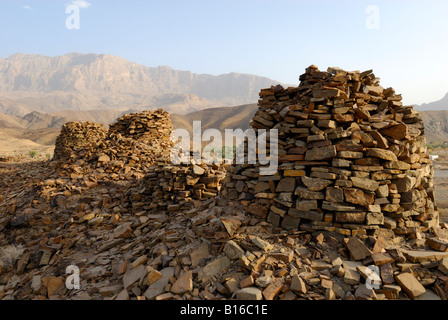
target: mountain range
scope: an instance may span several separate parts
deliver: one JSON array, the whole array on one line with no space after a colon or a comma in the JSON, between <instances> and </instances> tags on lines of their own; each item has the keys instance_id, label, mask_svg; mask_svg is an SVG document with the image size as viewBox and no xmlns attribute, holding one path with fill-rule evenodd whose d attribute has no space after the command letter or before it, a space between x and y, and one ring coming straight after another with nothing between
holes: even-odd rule
<instances>
[{"instance_id":1,"label":"mountain range","mask_svg":"<svg viewBox=\"0 0 448 320\"><path fill-rule=\"evenodd\" d=\"M128 61L120 57L109 55L71 53L63 56L53 57L38 55L15 54L5 59L0 59L0 112L18 116L23 116L33 111L44 113L53 113L65 111L107 110L118 109L149 110L162 107L171 113L185 114L213 107L234 106L257 102L260 89L279 84L278 81L249 74L231 73L217 76L205 74L198 74L187 71L178 71L166 66L152 68Z\"/></svg>"},{"instance_id":2,"label":"mountain range","mask_svg":"<svg viewBox=\"0 0 448 320\"><path fill-rule=\"evenodd\" d=\"M442 99L437 101L422 105L416 106L416 109L420 111L441 111L448 110L448 92Z\"/></svg>"}]
</instances>

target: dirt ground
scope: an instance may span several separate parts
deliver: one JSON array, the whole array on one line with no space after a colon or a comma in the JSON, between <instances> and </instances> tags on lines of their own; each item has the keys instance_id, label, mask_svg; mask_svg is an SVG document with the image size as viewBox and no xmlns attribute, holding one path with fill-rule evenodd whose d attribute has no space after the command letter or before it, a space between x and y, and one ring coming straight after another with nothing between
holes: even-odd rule
<instances>
[{"instance_id":1,"label":"dirt ground","mask_svg":"<svg viewBox=\"0 0 448 320\"><path fill-rule=\"evenodd\" d=\"M53 155L54 151L54 146L47 146L41 145L30 140L14 138L1 132L0 133L0 158L16 157L20 157L25 159L30 157L30 152L35 152L35 158L43 158Z\"/></svg>"}]
</instances>

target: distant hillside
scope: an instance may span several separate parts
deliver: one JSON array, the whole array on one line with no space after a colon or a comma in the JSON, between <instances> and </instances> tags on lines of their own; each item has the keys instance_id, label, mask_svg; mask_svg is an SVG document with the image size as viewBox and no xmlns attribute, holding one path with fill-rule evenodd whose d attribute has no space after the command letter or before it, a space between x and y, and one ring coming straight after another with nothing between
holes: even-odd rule
<instances>
[{"instance_id":1,"label":"distant hillside","mask_svg":"<svg viewBox=\"0 0 448 320\"><path fill-rule=\"evenodd\" d=\"M147 110L163 107L171 113L185 114L212 107L233 106L257 102L260 89L279 84L277 81L253 75L233 73L217 76L205 74L196 74L189 71L178 71L166 66L153 68L131 62L119 57L108 55L71 53L63 56L53 57L38 55L15 54L5 59L0 59L0 112L12 115L23 116L33 111L44 113L53 113L65 110L72 111L126 109Z\"/></svg>"},{"instance_id":2,"label":"distant hillside","mask_svg":"<svg viewBox=\"0 0 448 320\"><path fill-rule=\"evenodd\" d=\"M443 111L428 111L422 112L422 116L424 121L425 127L425 133L428 143L439 143L448 142L448 109Z\"/></svg>"},{"instance_id":3,"label":"distant hillside","mask_svg":"<svg viewBox=\"0 0 448 320\"><path fill-rule=\"evenodd\" d=\"M204 130L212 128L214 129L218 129L224 133L224 129L235 129L239 128L245 130L250 128L250 121L254 115L257 109L257 104L250 104L241 106L233 107L218 108L208 109L186 115L171 114L171 119L175 128L180 129L187 129L191 134L193 127L193 121L201 121L202 129Z\"/></svg>"},{"instance_id":4,"label":"distant hillside","mask_svg":"<svg viewBox=\"0 0 448 320\"><path fill-rule=\"evenodd\" d=\"M426 104L424 104L420 106L416 106L416 109L420 111L439 111L448 110L448 93L447 93L444 98L441 99L441 100Z\"/></svg>"},{"instance_id":5,"label":"distant hillside","mask_svg":"<svg viewBox=\"0 0 448 320\"><path fill-rule=\"evenodd\" d=\"M5 131L4 129L0 129L0 157L11 156L23 155L27 155L31 150L37 151L39 155L51 154L53 153L54 145L48 144L51 142L54 144L54 139L57 138L51 135L50 131L55 129L45 129L43 134L38 138L34 133L29 137L14 136L16 135L10 131ZM32 140L37 138L37 142ZM44 137L48 138L46 141Z\"/></svg>"},{"instance_id":6,"label":"distant hillside","mask_svg":"<svg viewBox=\"0 0 448 320\"><path fill-rule=\"evenodd\" d=\"M9 128L25 128L26 125L24 120L22 118L11 115L0 113L0 128L4 128L2 129Z\"/></svg>"}]
</instances>

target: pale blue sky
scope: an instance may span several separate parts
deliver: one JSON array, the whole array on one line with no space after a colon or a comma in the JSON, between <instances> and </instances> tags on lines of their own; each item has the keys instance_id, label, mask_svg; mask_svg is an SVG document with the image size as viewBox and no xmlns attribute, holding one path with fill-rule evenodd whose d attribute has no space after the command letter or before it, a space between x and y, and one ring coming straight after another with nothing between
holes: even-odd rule
<instances>
[{"instance_id":1,"label":"pale blue sky","mask_svg":"<svg viewBox=\"0 0 448 320\"><path fill-rule=\"evenodd\" d=\"M268 77L285 83L298 84L298 77L308 65L315 64L324 69L330 66L337 66L349 70L364 70L373 68L385 87L391 86L404 96L406 103L423 103L441 99L448 91L447 37L448 33L448 0L415 1L411 0L341 0L337 1L323 0L310 1L290 0L166 0L160 1L144 0L90 0L80 11L80 30L70 30L66 28L66 6L73 0L0 0L0 57L5 58L17 52L56 56L71 52L112 54L151 67L168 65L175 69L216 75L231 72L248 73ZM365 26L370 15L365 11L370 4L379 8L379 29L370 29Z\"/></svg>"}]
</instances>

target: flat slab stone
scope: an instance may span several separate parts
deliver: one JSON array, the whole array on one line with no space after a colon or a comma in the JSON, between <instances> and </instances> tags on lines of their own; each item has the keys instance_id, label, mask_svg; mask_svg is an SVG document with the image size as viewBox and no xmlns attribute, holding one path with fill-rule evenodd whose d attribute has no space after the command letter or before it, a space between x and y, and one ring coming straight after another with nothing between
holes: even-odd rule
<instances>
[{"instance_id":1,"label":"flat slab stone","mask_svg":"<svg viewBox=\"0 0 448 320\"><path fill-rule=\"evenodd\" d=\"M403 273L395 277L397 283L406 293L410 298L414 299L426 293L426 289L421 284L412 274L408 273Z\"/></svg>"},{"instance_id":2,"label":"flat slab stone","mask_svg":"<svg viewBox=\"0 0 448 320\"><path fill-rule=\"evenodd\" d=\"M366 245L360 240L356 237L351 237L347 243L347 247L349 250L353 260L356 261L362 260L366 258L367 257L372 255L372 253Z\"/></svg>"},{"instance_id":3,"label":"flat slab stone","mask_svg":"<svg viewBox=\"0 0 448 320\"><path fill-rule=\"evenodd\" d=\"M164 292L165 288L165 286L169 283L169 279L174 275L174 269L173 267L169 267L159 271L162 275L162 277L151 285L149 286L144 295L149 300L155 299L156 297Z\"/></svg>"},{"instance_id":4,"label":"flat slab stone","mask_svg":"<svg viewBox=\"0 0 448 320\"><path fill-rule=\"evenodd\" d=\"M361 262L351 261L343 261L344 273L344 283L350 285L355 285L359 283L361 279L361 276L357 270L357 267L363 266Z\"/></svg>"},{"instance_id":5,"label":"flat slab stone","mask_svg":"<svg viewBox=\"0 0 448 320\"><path fill-rule=\"evenodd\" d=\"M326 146L328 147L309 149L306 153L305 157L305 161L317 161L330 159L336 157L337 153L336 148L335 146Z\"/></svg>"},{"instance_id":6,"label":"flat slab stone","mask_svg":"<svg viewBox=\"0 0 448 320\"><path fill-rule=\"evenodd\" d=\"M230 259L226 256L221 258L220 258L213 261L209 263L202 269L198 275L198 279L201 279L202 283L207 281L212 277L217 275L224 271L227 267L229 267L231 263Z\"/></svg>"},{"instance_id":7,"label":"flat slab stone","mask_svg":"<svg viewBox=\"0 0 448 320\"><path fill-rule=\"evenodd\" d=\"M370 179L364 178L354 177L350 177L351 181L352 179L353 186L358 188L372 192L374 192L378 189L380 185L379 182Z\"/></svg>"},{"instance_id":8,"label":"flat slab stone","mask_svg":"<svg viewBox=\"0 0 448 320\"><path fill-rule=\"evenodd\" d=\"M303 176L302 179L303 184L311 191L314 192L322 191L333 183L332 181L318 178L311 178Z\"/></svg>"},{"instance_id":9,"label":"flat slab stone","mask_svg":"<svg viewBox=\"0 0 448 320\"><path fill-rule=\"evenodd\" d=\"M396 155L391 151L382 149L374 148L370 149L369 149L366 154L367 157L374 157L379 158L385 160L392 161L396 161L398 160Z\"/></svg>"},{"instance_id":10,"label":"flat slab stone","mask_svg":"<svg viewBox=\"0 0 448 320\"><path fill-rule=\"evenodd\" d=\"M405 250L403 252L407 259L411 262L418 262L435 261L439 261L443 259L448 257L448 252L426 251L421 251Z\"/></svg>"},{"instance_id":11,"label":"flat slab stone","mask_svg":"<svg viewBox=\"0 0 448 320\"><path fill-rule=\"evenodd\" d=\"M239 290L236 294L236 296L238 300L262 300L263 298L262 292L260 289L253 287L249 287Z\"/></svg>"}]
</instances>

